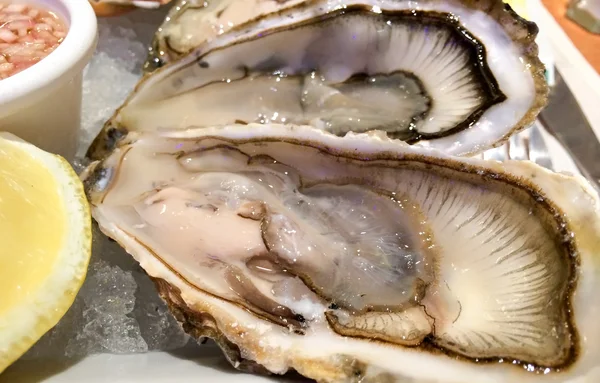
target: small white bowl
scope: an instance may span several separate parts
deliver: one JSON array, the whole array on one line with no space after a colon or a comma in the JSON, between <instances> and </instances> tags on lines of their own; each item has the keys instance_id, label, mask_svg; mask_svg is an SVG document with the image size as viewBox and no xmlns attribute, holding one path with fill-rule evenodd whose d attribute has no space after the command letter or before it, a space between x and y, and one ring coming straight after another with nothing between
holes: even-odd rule
<instances>
[{"instance_id":1,"label":"small white bowl","mask_svg":"<svg viewBox=\"0 0 600 383\"><path fill-rule=\"evenodd\" d=\"M48 56L29 68L6 79L0 81L0 130L10 132L31 143L47 151L58 154L71 161L74 157L77 149L81 119L82 79L84 69L90 60L95 49L98 37L96 17L88 0L12 0L16 3L24 3L39 5L56 13L68 25L68 33L63 42Z\"/></svg>"}]
</instances>

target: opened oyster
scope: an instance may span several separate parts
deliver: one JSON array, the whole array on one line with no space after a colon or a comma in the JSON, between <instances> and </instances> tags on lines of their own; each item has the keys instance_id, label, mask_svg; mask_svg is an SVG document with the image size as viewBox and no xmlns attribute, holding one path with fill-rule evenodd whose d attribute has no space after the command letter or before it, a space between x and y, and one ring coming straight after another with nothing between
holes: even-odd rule
<instances>
[{"instance_id":1,"label":"opened oyster","mask_svg":"<svg viewBox=\"0 0 600 383\"><path fill-rule=\"evenodd\" d=\"M156 32L144 70L150 72L184 55L204 43L236 26L262 15L275 12L301 3L306 0L213 0L209 1L201 0L180 0L172 7L163 23Z\"/></svg>"},{"instance_id":2,"label":"opened oyster","mask_svg":"<svg viewBox=\"0 0 600 383\"><path fill-rule=\"evenodd\" d=\"M341 5L324 0L316 0L265 16L221 35L177 61L154 72L139 83L135 91L106 125L87 153L92 158L99 159L115 147L115 142L128 132L226 125L236 123L283 123L306 124L337 134L383 130L390 137L460 155L475 153L500 143L512 133L530 124L546 101L547 89L535 42L536 26L521 19L500 1L434 0L381 2L376 0L350 0Z\"/></svg>"},{"instance_id":3,"label":"opened oyster","mask_svg":"<svg viewBox=\"0 0 600 383\"><path fill-rule=\"evenodd\" d=\"M318 381L437 382L573 382L599 373L600 328L597 324L600 302L597 298L600 264L598 197L583 180L550 172L530 162L496 162L450 157L435 150L401 144L380 134L351 134L343 139L307 126L248 125L169 132L130 134L124 144L102 162L93 163L84 176L94 216L103 231L131 253L156 283L158 289L186 331L195 336L215 338L236 368L281 374L292 369Z\"/></svg>"}]
</instances>

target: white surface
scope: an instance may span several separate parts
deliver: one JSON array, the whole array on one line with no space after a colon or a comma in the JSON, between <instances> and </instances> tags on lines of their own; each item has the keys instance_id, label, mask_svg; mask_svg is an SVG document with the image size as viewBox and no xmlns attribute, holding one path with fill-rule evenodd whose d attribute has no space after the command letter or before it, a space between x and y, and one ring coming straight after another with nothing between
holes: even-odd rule
<instances>
[{"instance_id":1,"label":"white surface","mask_svg":"<svg viewBox=\"0 0 600 383\"><path fill-rule=\"evenodd\" d=\"M35 382L54 383L161 383L197 383L201 382L214 383L225 382L254 383L265 383L282 380L239 373L233 370L225 360L216 345L208 344L173 353L157 352L144 354L126 355L111 355L105 354L90 356L69 367L51 362L28 361L24 363L20 363L0 376L0 383L31 383Z\"/></svg>"},{"instance_id":2,"label":"white surface","mask_svg":"<svg viewBox=\"0 0 600 383\"><path fill-rule=\"evenodd\" d=\"M96 44L97 32L96 18L91 7L87 1L79 0L29 0L35 4L39 4L54 11L68 23L69 29L67 36L57 49L38 63L23 71L0 82L0 122L2 129L10 132L48 151L60 154L69 160L73 158L77 147L81 105L81 75L92 55Z\"/></svg>"},{"instance_id":3,"label":"white surface","mask_svg":"<svg viewBox=\"0 0 600 383\"><path fill-rule=\"evenodd\" d=\"M549 12L542 4L540 0L529 0L531 9L530 14L532 19L537 23L551 46L556 67L571 90L595 132L598 137L600 137L600 76L575 46L564 31Z\"/></svg>"},{"instance_id":4,"label":"white surface","mask_svg":"<svg viewBox=\"0 0 600 383\"><path fill-rule=\"evenodd\" d=\"M547 147L552 159L554 170L557 172L564 172L579 175L581 175L576 165L570 156L558 141L552 136L548 133L541 127L541 132Z\"/></svg>"}]
</instances>

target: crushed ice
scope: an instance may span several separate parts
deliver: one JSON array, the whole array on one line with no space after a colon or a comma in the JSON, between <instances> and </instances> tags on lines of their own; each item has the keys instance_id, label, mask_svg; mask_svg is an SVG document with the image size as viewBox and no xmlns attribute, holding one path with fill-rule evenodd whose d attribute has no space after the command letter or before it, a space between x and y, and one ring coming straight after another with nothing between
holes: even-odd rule
<instances>
[{"instance_id":1,"label":"crushed ice","mask_svg":"<svg viewBox=\"0 0 600 383\"><path fill-rule=\"evenodd\" d=\"M63 357L79 358L96 353L113 353L118 354L137 353L158 350L167 351L183 347L189 339L179 326L159 297L153 284L136 262L115 243L109 241L94 227L93 253L86 280L72 307L56 327L48 332L22 359L47 358L56 358L58 350L62 350ZM105 122L125 99L141 76L141 68L154 32L166 14L166 10L151 11L139 10L124 16L99 20L99 41L97 50L89 65L85 68L82 113L82 131L79 152L82 157L89 144Z\"/></svg>"},{"instance_id":2,"label":"crushed ice","mask_svg":"<svg viewBox=\"0 0 600 383\"><path fill-rule=\"evenodd\" d=\"M166 15L166 9L149 11L140 10L119 17L99 19L99 40L95 55L84 71L84 77L82 111L82 134L80 142L79 153L83 155L89 144L104 123L122 103L129 94L141 76L141 69L146 57L153 34Z\"/></svg>"},{"instance_id":3,"label":"crushed ice","mask_svg":"<svg viewBox=\"0 0 600 383\"><path fill-rule=\"evenodd\" d=\"M105 261L98 259L92 273L88 278L89 283L84 286L80 293L86 306L82 313L83 321L83 327L80 332L70 339L66 349L66 356L76 356L84 353L103 352L118 353L138 351L143 352L148 350L147 344L142 337L139 327L135 319L130 316L134 309L135 301L136 282L131 273L122 270L117 266L111 266Z\"/></svg>"}]
</instances>

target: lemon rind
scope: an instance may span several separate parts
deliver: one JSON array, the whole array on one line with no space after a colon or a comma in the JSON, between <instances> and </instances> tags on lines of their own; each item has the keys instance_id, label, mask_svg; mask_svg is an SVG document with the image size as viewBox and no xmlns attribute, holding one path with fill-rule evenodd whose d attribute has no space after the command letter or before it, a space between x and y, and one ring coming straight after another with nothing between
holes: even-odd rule
<instances>
[{"instance_id":1,"label":"lemon rind","mask_svg":"<svg viewBox=\"0 0 600 383\"><path fill-rule=\"evenodd\" d=\"M0 140L21 149L35 161L44 165L57 181L59 198L63 203L66 216L65 243L57 257L52 270L36 292L24 302L12 308L0 318L0 373L22 355L49 330L57 324L71 306L85 279L90 258L92 241L90 209L86 199L83 186L76 173L67 161L61 157L44 151L9 133L0 132Z\"/></svg>"}]
</instances>

